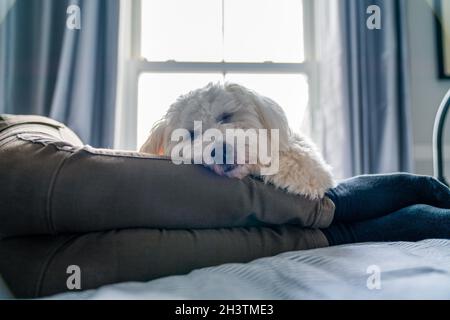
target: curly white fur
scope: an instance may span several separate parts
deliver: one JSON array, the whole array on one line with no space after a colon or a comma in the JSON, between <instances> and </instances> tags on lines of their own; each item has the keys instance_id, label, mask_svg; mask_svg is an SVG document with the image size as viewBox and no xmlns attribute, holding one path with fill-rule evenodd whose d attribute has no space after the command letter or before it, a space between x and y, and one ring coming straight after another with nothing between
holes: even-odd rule
<instances>
[{"instance_id":1,"label":"curly white fur","mask_svg":"<svg viewBox=\"0 0 450 320\"><path fill-rule=\"evenodd\" d=\"M323 197L326 190L335 185L330 169L315 146L307 137L292 133L285 115L281 107L275 102L268 98L237 84L230 83L220 84L211 84L182 96L171 106L166 114L153 128L148 139L141 148L140 152L165 155L170 155L173 147L178 143L171 141L170 137L173 130L183 128L192 132L194 121L202 121L203 130L214 128L223 132L227 129L279 129L279 171L275 174L261 177L264 181L295 194L301 194L314 199ZM248 175L259 175L261 166L257 164L244 164L235 166L233 170L224 170L222 165L213 165L209 167L218 174L240 179Z\"/></svg>"}]
</instances>

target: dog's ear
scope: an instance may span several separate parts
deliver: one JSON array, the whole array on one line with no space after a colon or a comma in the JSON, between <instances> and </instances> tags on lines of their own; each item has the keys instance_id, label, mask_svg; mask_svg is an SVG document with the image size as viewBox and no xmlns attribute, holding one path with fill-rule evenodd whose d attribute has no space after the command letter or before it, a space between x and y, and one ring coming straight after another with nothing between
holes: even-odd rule
<instances>
[{"instance_id":1,"label":"dog's ear","mask_svg":"<svg viewBox=\"0 0 450 320\"><path fill-rule=\"evenodd\" d=\"M149 137L140 149L140 152L158 155L164 155L164 148L166 141L166 136L167 124L166 120L161 120L155 124L152 129Z\"/></svg>"},{"instance_id":2,"label":"dog's ear","mask_svg":"<svg viewBox=\"0 0 450 320\"><path fill-rule=\"evenodd\" d=\"M235 93L239 100L245 104L249 98L255 107L261 123L265 129L269 130L274 129L279 129L280 146L287 146L288 142L288 138L291 133L286 115L283 110L276 102L269 98L261 95L240 85L233 83L225 83L226 90Z\"/></svg>"}]
</instances>

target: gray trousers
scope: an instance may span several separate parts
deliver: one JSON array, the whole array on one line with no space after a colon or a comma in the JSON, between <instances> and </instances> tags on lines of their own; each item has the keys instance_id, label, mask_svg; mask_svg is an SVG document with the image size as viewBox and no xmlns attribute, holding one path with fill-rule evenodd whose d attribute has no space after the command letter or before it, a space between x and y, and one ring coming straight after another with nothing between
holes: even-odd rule
<instances>
[{"instance_id":1,"label":"gray trousers","mask_svg":"<svg viewBox=\"0 0 450 320\"><path fill-rule=\"evenodd\" d=\"M201 166L189 165L177 166L167 159L135 153L96 149L86 146L64 125L43 117L4 116L0 117L0 272L17 297L37 297L67 291L68 268L73 265L80 267L82 289L96 288L106 284L127 281L146 281L163 276L186 273L197 268L233 262L241 263L287 251L321 247L329 245L319 228L327 228L333 219L334 205L327 197L315 201L289 194L251 178L237 180L218 176Z\"/></svg>"}]
</instances>

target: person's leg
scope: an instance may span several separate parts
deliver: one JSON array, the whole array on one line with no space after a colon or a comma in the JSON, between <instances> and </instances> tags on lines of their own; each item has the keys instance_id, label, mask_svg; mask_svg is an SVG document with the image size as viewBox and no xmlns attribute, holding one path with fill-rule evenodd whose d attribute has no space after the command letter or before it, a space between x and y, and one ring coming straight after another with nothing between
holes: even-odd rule
<instances>
[{"instance_id":1,"label":"person's leg","mask_svg":"<svg viewBox=\"0 0 450 320\"><path fill-rule=\"evenodd\" d=\"M450 209L450 189L432 177L426 176L422 176L400 173L401 174L378 175L368 175L355 177L344 181L335 188L331 189L327 192L327 196L334 202L336 206L334 222L348 222L361 221L378 217L385 215L415 204L425 204L436 207Z\"/></svg>"},{"instance_id":2,"label":"person's leg","mask_svg":"<svg viewBox=\"0 0 450 320\"><path fill-rule=\"evenodd\" d=\"M400 210L385 216L365 221L349 223L337 223L326 229L322 230L328 240L330 245L337 245L350 243L371 242L398 241L417 241L436 238L450 239L450 209L446 209L438 208L426 205L414 205Z\"/></svg>"}]
</instances>

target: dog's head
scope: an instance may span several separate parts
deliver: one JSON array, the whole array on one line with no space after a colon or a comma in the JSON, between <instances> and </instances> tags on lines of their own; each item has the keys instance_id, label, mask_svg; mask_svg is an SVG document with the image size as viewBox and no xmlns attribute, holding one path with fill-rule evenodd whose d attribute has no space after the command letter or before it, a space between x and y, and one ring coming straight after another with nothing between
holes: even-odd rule
<instances>
[{"instance_id":1,"label":"dog's head","mask_svg":"<svg viewBox=\"0 0 450 320\"><path fill-rule=\"evenodd\" d=\"M270 140L270 135L273 129L278 130L279 140L279 149L283 150L287 147L290 131L286 117L281 107L274 101L242 86L234 83L216 84L209 83L206 87L195 90L185 95L180 96L176 102L172 104L164 117L154 125L148 139L141 148L141 152L164 155L170 155L175 147L179 145L179 141L172 141L172 133L178 129L184 129L189 136L189 143L198 138L199 129L203 132L212 129L222 133L225 138L228 129L253 129L259 133L258 129L266 129ZM209 164L208 166L218 174L236 177L242 177L253 171L249 165L226 164L225 158L222 164ZM224 141L222 154L224 158L232 151ZM201 129L194 127L196 122L201 122ZM245 139L246 147L250 143L249 139ZM247 151L251 148L246 148L246 158L250 157ZM233 154L233 160L237 154ZM270 145L266 148L270 150Z\"/></svg>"}]
</instances>

